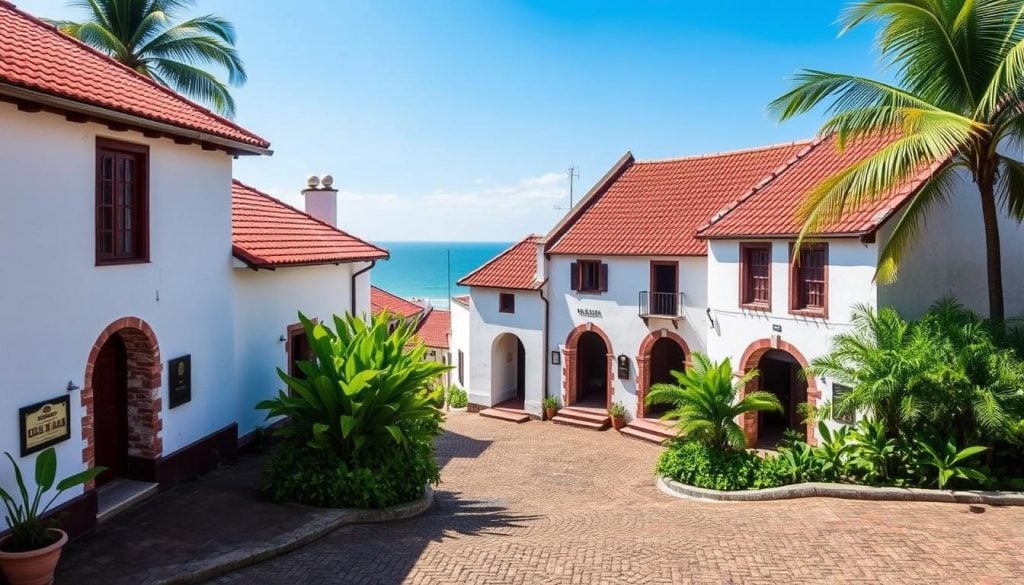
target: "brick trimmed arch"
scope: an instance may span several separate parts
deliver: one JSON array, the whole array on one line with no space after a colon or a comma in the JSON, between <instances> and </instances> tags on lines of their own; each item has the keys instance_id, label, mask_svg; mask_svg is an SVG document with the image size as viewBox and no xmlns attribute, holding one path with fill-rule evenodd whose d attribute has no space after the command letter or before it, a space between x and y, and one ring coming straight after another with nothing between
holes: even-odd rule
<instances>
[{"instance_id":1,"label":"brick trimmed arch","mask_svg":"<svg viewBox=\"0 0 1024 585\"><path fill-rule=\"evenodd\" d=\"M84 386L81 395L82 411L83 463L91 468L95 463L94 420L94 398L93 377L95 364L100 351L113 334L119 335L124 343L127 356L128 448L129 457L156 459L162 455L163 447L160 433L162 429L160 388L163 367L158 343L152 328L142 319L135 317L126 317L117 320L106 327L96 340L90 352L85 371Z\"/></svg>"},{"instance_id":2,"label":"brick trimmed arch","mask_svg":"<svg viewBox=\"0 0 1024 585\"><path fill-rule=\"evenodd\" d=\"M667 329L660 329L649 334L642 342L636 357L637 367L637 418L644 418L646 409L645 398L650 386L648 369L650 365L651 353L656 342L661 339L669 339L675 342L683 352L684 358L684 365L688 367L691 365L691 351L683 338L675 332Z\"/></svg>"},{"instance_id":3,"label":"brick trimmed arch","mask_svg":"<svg viewBox=\"0 0 1024 585\"><path fill-rule=\"evenodd\" d=\"M770 339L761 339L750 344L745 351L740 362L744 374L756 368L761 358L770 350L776 350L783 351L791 355L799 363L800 367L806 369L810 363L796 347L777 336ZM748 445L752 447L758 442L758 412L744 414L742 424ZM821 394L813 377L807 377L807 402L811 407L815 406L820 398ZM806 428L806 439L808 444L814 445L816 441L813 421L808 421ZM759 389L759 384L757 378L748 384L744 391L744 395Z\"/></svg>"},{"instance_id":4,"label":"brick trimmed arch","mask_svg":"<svg viewBox=\"0 0 1024 585\"><path fill-rule=\"evenodd\" d=\"M607 394L606 405L611 406L613 393L613 378L612 373L615 362L614 354L610 339L600 327L591 323L585 323L574 328L567 337L563 351L563 388L562 405L574 405L577 398L577 346L580 338L584 333L593 332L600 336L604 343L607 351L607 376L606 380Z\"/></svg>"}]
</instances>

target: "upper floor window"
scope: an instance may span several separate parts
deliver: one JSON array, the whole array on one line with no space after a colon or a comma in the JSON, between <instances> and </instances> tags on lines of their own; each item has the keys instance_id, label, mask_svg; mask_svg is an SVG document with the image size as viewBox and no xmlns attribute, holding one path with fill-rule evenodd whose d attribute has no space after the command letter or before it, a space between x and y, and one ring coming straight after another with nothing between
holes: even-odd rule
<instances>
[{"instance_id":1,"label":"upper floor window","mask_svg":"<svg viewBox=\"0 0 1024 585\"><path fill-rule=\"evenodd\" d=\"M608 265L597 260L580 260L571 264L571 289L578 292L589 293L606 292L608 289Z\"/></svg>"},{"instance_id":2,"label":"upper floor window","mask_svg":"<svg viewBox=\"0 0 1024 585\"><path fill-rule=\"evenodd\" d=\"M511 293L499 293L499 312L506 313L515 313L515 295Z\"/></svg>"},{"instance_id":3,"label":"upper floor window","mask_svg":"<svg viewBox=\"0 0 1024 585\"><path fill-rule=\"evenodd\" d=\"M827 244L806 244L799 251L799 256L793 264L792 268L791 303L791 311L799 313L827 317L827 298L828 290L827 283L828 273L827 269L828 255L828 249Z\"/></svg>"},{"instance_id":4,"label":"upper floor window","mask_svg":"<svg viewBox=\"0 0 1024 585\"><path fill-rule=\"evenodd\" d=\"M740 244L740 303L742 307L764 310L771 309L771 243L762 244Z\"/></svg>"},{"instance_id":5,"label":"upper floor window","mask_svg":"<svg viewBox=\"0 0 1024 585\"><path fill-rule=\"evenodd\" d=\"M148 146L131 144L101 138L97 140L96 157L96 261L97 265L139 262L149 261L148 172Z\"/></svg>"}]
</instances>

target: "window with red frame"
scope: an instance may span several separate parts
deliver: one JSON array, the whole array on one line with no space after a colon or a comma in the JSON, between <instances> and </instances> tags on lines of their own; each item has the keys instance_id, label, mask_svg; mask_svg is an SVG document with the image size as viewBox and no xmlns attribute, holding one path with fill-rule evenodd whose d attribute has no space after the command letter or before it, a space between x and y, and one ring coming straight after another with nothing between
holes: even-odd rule
<instances>
[{"instance_id":1,"label":"window with red frame","mask_svg":"<svg viewBox=\"0 0 1024 585\"><path fill-rule=\"evenodd\" d=\"M499 312L504 313L515 313L515 295L512 293L499 293Z\"/></svg>"},{"instance_id":2,"label":"window with red frame","mask_svg":"<svg viewBox=\"0 0 1024 585\"><path fill-rule=\"evenodd\" d=\"M770 277L771 263L771 244L741 244L741 304L746 307L762 309L769 309L771 301L771 281Z\"/></svg>"},{"instance_id":3,"label":"window with red frame","mask_svg":"<svg viewBox=\"0 0 1024 585\"><path fill-rule=\"evenodd\" d=\"M97 142L96 197L96 264L111 264L149 261L148 174L148 147L99 138Z\"/></svg>"},{"instance_id":4,"label":"window with red frame","mask_svg":"<svg viewBox=\"0 0 1024 585\"><path fill-rule=\"evenodd\" d=\"M820 313L824 313L827 306L827 246L822 244L806 245L800 249L798 262L793 268L794 273L793 310Z\"/></svg>"}]
</instances>

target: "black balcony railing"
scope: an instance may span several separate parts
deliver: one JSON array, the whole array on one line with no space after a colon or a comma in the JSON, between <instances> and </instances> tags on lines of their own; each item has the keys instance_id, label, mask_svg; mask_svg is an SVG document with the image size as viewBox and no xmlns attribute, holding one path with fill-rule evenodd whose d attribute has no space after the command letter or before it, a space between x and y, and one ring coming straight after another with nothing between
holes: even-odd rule
<instances>
[{"instance_id":1,"label":"black balcony railing","mask_svg":"<svg viewBox=\"0 0 1024 585\"><path fill-rule=\"evenodd\" d=\"M683 293L673 293L642 291L639 294L639 314L643 317L660 317L679 318L683 317Z\"/></svg>"}]
</instances>

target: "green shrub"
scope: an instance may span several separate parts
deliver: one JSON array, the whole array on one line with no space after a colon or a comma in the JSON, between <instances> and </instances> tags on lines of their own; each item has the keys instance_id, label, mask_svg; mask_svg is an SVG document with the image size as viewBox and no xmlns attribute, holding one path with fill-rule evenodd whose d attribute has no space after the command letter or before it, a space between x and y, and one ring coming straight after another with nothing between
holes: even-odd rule
<instances>
[{"instance_id":1,"label":"green shrub","mask_svg":"<svg viewBox=\"0 0 1024 585\"><path fill-rule=\"evenodd\" d=\"M703 488L721 490L735 490L758 489L780 486L786 483L783 465L774 458L763 460L757 454L747 451L717 450L699 441L681 440L672 443L659 459L656 469L659 474L685 484Z\"/></svg>"},{"instance_id":2,"label":"green shrub","mask_svg":"<svg viewBox=\"0 0 1024 585\"><path fill-rule=\"evenodd\" d=\"M448 388L448 405L453 408L465 408L468 404L468 393L463 389L453 385Z\"/></svg>"},{"instance_id":3,"label":"green shrub","mask_svg":"<svg viewBox=\"0 0 1024 585\"><path fill-rule=\"evenodd\" d=\"M274 449L264 476L265 490L275 502L296 502L308 505L325 507L379 509L423 498L425 485L439 482L439 473L431 444L425 443L385 448L356 466L348 463L328 450L312 448L302 442L291 439L283 442Z\"/></svg>"},{"instance_id":4,"label":"green shrub","mask_svg":"<svg viewBox=\"0 0 1024 585\"><path fill-rule=\"evenodd\" d=\"M426 351L422 343L410 343L414 331L411 323L401 322L392 331L387 314L376 317L370 325L355 316L334 317L334 331L321 323L314 323L299 313L314 359L296 364L304 376L299 378L277 371L291 392L280 391L276 398L260 402L256 408L268 411L268 418L286 416L290 421L275 432L283 441L273 457L267 476L267 489L275 500L334 506L378 507L419 498L427 481L437 482L437 469L433 457L433 440L441 431L442 413L432 406L440 391L433 382L450 367L423 359Z\"/></svg>"},{"instance_id":5,"label":"green shrub","mask_svg":"<svg viewBox=\"0 0 1024 585\"><path fill-rule=\"evenodd\" d=\"M557 409L559 406L559 402L557 397L553 396L546 396L542 401L542 407L546 409Z\"/></svg>"}]
</instances>

